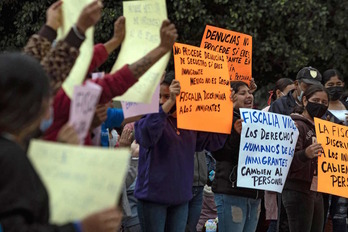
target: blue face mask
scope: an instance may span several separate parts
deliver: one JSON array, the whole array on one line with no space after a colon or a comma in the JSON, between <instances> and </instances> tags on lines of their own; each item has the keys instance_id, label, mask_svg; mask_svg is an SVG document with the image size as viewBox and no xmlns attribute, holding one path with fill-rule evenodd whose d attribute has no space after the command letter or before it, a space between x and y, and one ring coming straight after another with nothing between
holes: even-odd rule
<instances>
[{"instance_id":1,"label":"blue face mask","mask_svg":"<svg viewBox=\"0 0 348 232\"><path fill-rule=\"evenodd\" d=\"M54 117L53 110L52 106L51 108L50 106L50 117L49 119L45 119L41 121L40 126L40 131L44 133L44 131L45 133L47 129L52 125Z\"/></svg>"}]
</instances>

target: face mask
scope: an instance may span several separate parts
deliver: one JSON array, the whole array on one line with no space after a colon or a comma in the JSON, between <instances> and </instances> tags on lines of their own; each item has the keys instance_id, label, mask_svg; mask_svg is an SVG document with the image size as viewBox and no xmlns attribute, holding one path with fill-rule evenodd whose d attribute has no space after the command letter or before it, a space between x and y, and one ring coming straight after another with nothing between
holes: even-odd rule
<instances>
[{"instance_id":1,"label":"face mask","mask_svg":"<svg viewBox=\"0 0 348 232\"><path fill-rule=\"evenodd\" d=\"M327 88L327 92L328 91L330 96L330 100L335 101L339 99L342 95L344 91L344 87L342 86L334 86L336 87L331 87Z\"/></svg>"},{"instance_id":2,"label":"face mask","mask_svg":"<svg viewBox=\"0 0 348 232\"><path fill-rule=\"evenodd\" d=\"M299 102L301 103L302 102L302 98L304 93L305 92L301 89L300 84L299 82L299 87L301 91L300 95L298 96L297 97Z\"/></svg>"},{"instance_id":3,"label":"face mask","mask_svg":"<svg viewBox=\"0 0 348 232\"><path fill-rule=\"evenodd\" d=\"M118 137L118 132L117 134L116 130L112 130L111 132L111 136L112 136L109 141L109 147L115 147L117 143Z\"/></svg>"},{"instance_id":4,"label":"face mask","mask_svg":"<svg viewBox=\"0 0 348 232\"><path fill-rule=\"evenodd\" d=\"M54 108L50 107L50 117L49 119L45 119L41 121L40 126L40 131L44 133L52 124L54 119L53 109Z\"/></svg>"},{"instance_id":5,"label":"face mask","mask_svg":"<svg viewBox=\"0 0 348 232\"><path fill-rule=\"evenodd\" d=\"M308 103L306 107L306 109L309 115L313 118L315 117L320 118L325 114L328 108L329 107L322 104L312 102L308 101Z\"/></svg>"}]
</instances>

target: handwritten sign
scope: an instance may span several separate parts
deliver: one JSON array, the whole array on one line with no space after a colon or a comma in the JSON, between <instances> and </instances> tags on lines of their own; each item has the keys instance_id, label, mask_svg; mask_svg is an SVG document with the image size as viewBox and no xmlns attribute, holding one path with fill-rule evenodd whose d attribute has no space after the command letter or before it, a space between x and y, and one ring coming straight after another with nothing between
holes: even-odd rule
<instances>
[{"instance_id":1,"label":"handwritten sign","mask_svg":"<svg viewBox=\"0 0 348 232\"><path fill-rule=\"evenodd\" d=\"M240 109L241 117L244 121L242 127L237 178L237 186L255 189L259 189L273 191L281 193L283 189L292 160L299 133L292 119L288 116L251 109Z\"/></svg>"},{"instance_id":2,"label":"handwritten sign","mask_svg":"<svg viewBox=\"0 0 348 232\"><path fill-rule=\"evenodd\" d=\"M236 81L243 81L249 84L252 77L252 37L248 35L237 32L224 29L208 25L207 24L201 43L201 48L202 48L218 52L226 55L228 64L228 68L231 80Z\"/></svg>"},{"instance_id":3,"label":"handwritten sign","mask_svg":"<svg viewBox=\"0 0 348 232\"><path fill-rule=\"evenodd\" d=\"M74 146L35 140L31 142L29 149L29 157L44 183L48 191L50 199L50 211L52 223L64 223L79 220L90 214L103 209L111 207L116 205L123 186L129 159L129 149L108 150L99 148Z\"/></svg>"},{"instance_id":4,"label":"handwritten sign","mask_svg":"<svg viewBox=\"0 0 348 232\"><path fill-rule=\"evenodd\" d=\"M315 124L317 140L323 147L324 152L318 158L318 184L317 191L327 193L340 196L347 198L348 194L347 187L348 189L348 127L337 124L321 119L315 118Z\"/></svg>"},{"instance_id":5,"label":"handwritten sign","mask_svg":"<svg viewBox=\"0 0 348 232\"><path fill-rule=\"evenodd\" d=\"M82 84L86 77L88 69L92 59L93 54L94 38L94 27L90 27L85 34L86 39L85 40L79 49L80 53L74 65L67 78L64 82L62 86L65 92L69 97L71 99L73 95L74 87ZM62 4L63 18L63 28L58 30L58 39L64 38L69 32L72 26L76 23L78 18L84 7L94 0L87 0L73 1L64 1L64 4Z\"/></svg>"},{"instance_id":6,"label":"handwritten sign","mask_svg":"<svg viewBox=\"0 0 348 232\"><path fill-rule=\"evenodd\" d=\"M164 0L152 0L150 1L131 1L123 2L123 7L124 15L126 18L126 34L117 60L112 70L113 73L124 65L133 63L139 60L149 52L160 44L160 30L163 20L167 18L166 4ZM131 87L124 95L115 98L115 100L131 102L146 103L151 103L152 97L167 65L170 57L170 53L168 53L157 62L140 78L138 82Z\"/></svg>"},{"instance_id":7,"label":"handwritten sign","mask_svg":"<svg viewBox=\"0 0 348 232\"><path fill-rule=\"evenodd\" d=\"M99 85L97 85L92 82L87 81L85 85L81 86L75 86L74 91L73 99L72 99L70 107L70 111L69 124L73 125L79 137L81 145L82 144L90 128L91 124L95 111L96 105L99 100L102 89Z\"/></svg>"},{"instance_id":8,"label":"handwritten sign","mask_svg":"<svg viewBox=\"0 0 348 232\"><path fill-rule=\"evenodd\" d=\"M177 112L178 128L202 131L223 133L230 134L232 125L232 112L233 105L230 99L230 84L227 67L226 57L219 53L188 45L175 43L173 48L174 50L175 75L176 79L180 81L181 89L180 95L176 98Z\"/></svg>"},{"instance_id":9,"label":"handwritten sign","mask_svg":"<svg viewBox=\"0 0 348 232\"><path fill-rule=\"evenodd\" d=\"M128 118L140 115L142 115L154 113L158 113L159 111L159 84L152 97L152 100L150 104L141 103L131 102L126 102L122 101L121 103L123 111L124 117L124 118Z\"/></svg>"},{"instance_id":10,"label":"handwritten sign","mask_svg":"<svg viewBox=\"0 0 348 232\"><path fill-rule=\"evenodd\" d=\"M347 118L348 110L330 110L330 111L335 117L341 121L346 125L347 125L347 120L346 120Z\"/></svg>"}]
</instances>

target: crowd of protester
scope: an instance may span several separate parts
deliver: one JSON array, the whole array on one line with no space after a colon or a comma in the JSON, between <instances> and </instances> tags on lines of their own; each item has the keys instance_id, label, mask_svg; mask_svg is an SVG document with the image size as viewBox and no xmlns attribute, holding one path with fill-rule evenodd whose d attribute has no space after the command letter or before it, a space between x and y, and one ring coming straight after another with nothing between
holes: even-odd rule
<instances>
[{"instance_id":1,"label":"crowd of protester","mask_svg":"<svg viewBox=\"0 0 348 232\"><path fill-rule=\"evenodd\" d=\"M91 80L90 75L107 60L109 55L121 45L125 35L125 19L122 15L115 21L113 38L103 44L96 44L86 79L102 87L101 97L96 108L92 124L83 145L108 147L117 151L118 147L130 147L131 158L119 205L105 209L64 225L49 224L49 197L45 186L27 156L27 150L30 140L34 138L68 144L80 144L79 139L74 127L68 124L71 101L62 85L75 63L87 29L95 25L101 17L102 7L99 1L94 1L84 8L75 24L64 39L56 41L57 31L62 25L62 1L58 1L47 10L45 23L38 33L31 36L22 52L3 52L0 56L0 166L2 172L0 179L0 231L27 232L102 232L129 231L159 232L164 231L182 232L204 231L237 232L272 231L311 232L329 231L340 232L346 231L347 199L310 190L313 181L316 177L317 158L323 147L315 141L314 117L326 119L339 124L345 123L327 110L348 110L348 103L344 97L344 79L336 69L329 69L322 74L314 67L300 67L295 80L288 78L280 78L271 91L266 111L291 116L299 131L294 157L282 194L237 186L237 170L239 158L242 122L239 110L243 108L254 108L253 94L257 87L253 81L249 84L238 81L231 82L231 100L233 104L233 118L231 134L210 133L178 129L175 103L181 89L173 71L164 73L160 83L159 112L125 120L121 109L113 108L112 99L126 92L149 69L163 56L171 50L178 35L174 24L168 20L163 21L160 31L160 44L139 60L101 78ZM265 214L265 218L260 218L261 210Z\"/></svg>"}]
</instances>

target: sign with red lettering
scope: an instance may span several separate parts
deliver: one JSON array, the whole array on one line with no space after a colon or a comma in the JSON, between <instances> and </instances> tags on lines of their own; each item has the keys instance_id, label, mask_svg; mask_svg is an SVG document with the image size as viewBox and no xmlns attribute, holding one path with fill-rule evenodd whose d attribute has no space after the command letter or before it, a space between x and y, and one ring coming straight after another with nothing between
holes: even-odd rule
<instances>
[{"instance_id":1,"label":"sign with red lettering","mask_svg":"<svg viewBox=\"0 0 348 232\"><path fill-rule=\"evenodd\" d=\"M225 53L228 65L230 80L235 81L243 81L249 84L252 78L252 37L248 35L237 32L224 29L208 25L207 25L202 39L200 47L206 49L224 54Z\"/></svg>"}]
</instances>

